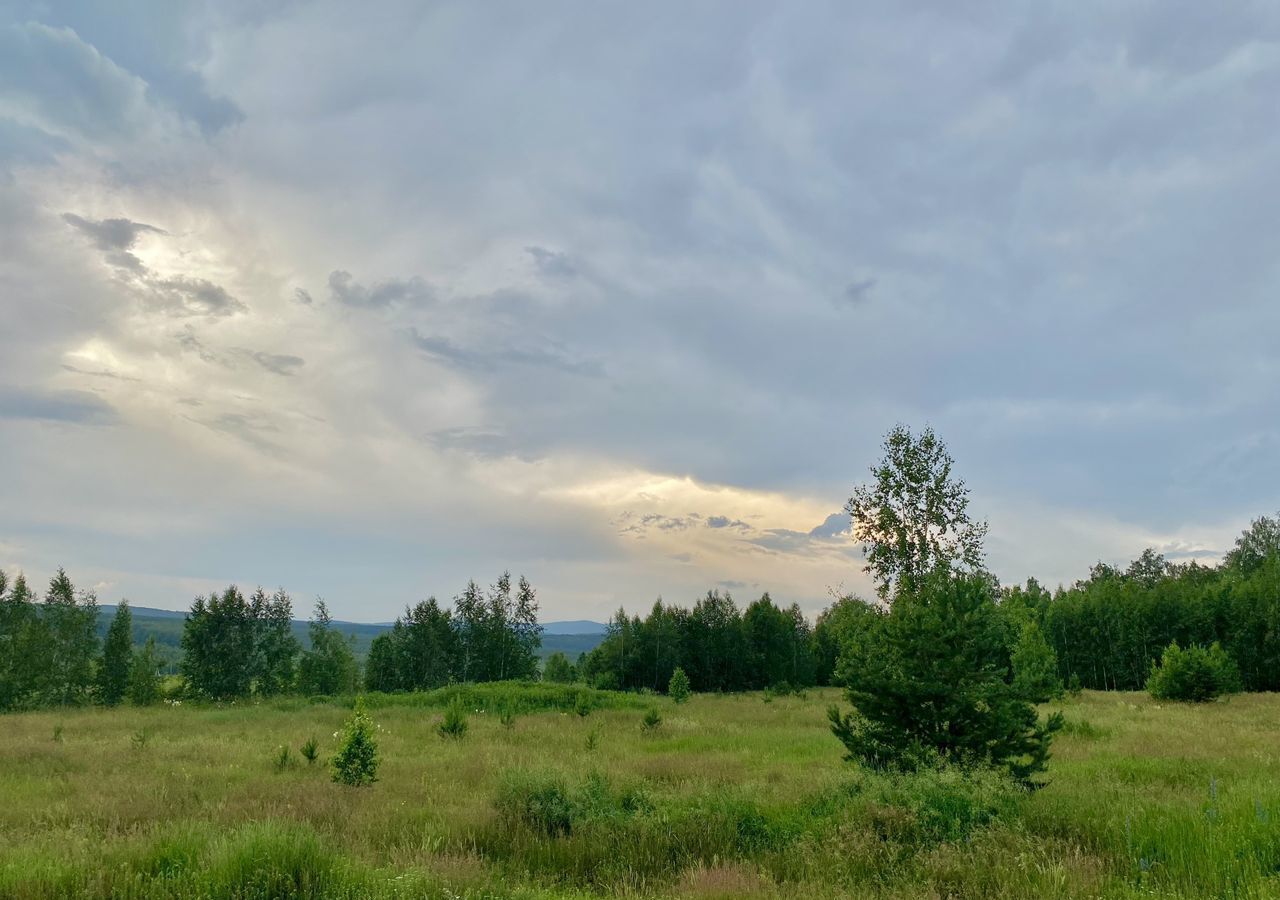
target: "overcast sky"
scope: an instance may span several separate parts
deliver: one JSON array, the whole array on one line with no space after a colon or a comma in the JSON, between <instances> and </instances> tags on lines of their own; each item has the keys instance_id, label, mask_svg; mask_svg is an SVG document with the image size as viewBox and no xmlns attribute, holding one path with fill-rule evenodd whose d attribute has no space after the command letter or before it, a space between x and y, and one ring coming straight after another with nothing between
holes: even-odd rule
<instances>
[{"instance_id":1,"label":"overcast sky","mask_svg":"<svg viewBox=\"0 0 1280 900\"><path fill-rule=\"evenodd\" d=\"M935 426L972 490L972 511L990 520L989 563L1002 580L1074 581L1097 559L1123 563L1150 544L1176 559L1217 557L1249 519L1280 505L1280 314L1276 214L1280 204L1280 12L1272 5L1181 3L725 3L0 3L0 567L44 583L58 564L102 600L176 608L227 582L290 589L300 613L320 593L339 617L381 621L428 593L450 599L470 577L491 583L504 568L531 578L547 619L595 617L727 587L743 602L764 591L816 613L834 590L869 590L839 511L893 423Z\"/></svg>"}]
</instances>

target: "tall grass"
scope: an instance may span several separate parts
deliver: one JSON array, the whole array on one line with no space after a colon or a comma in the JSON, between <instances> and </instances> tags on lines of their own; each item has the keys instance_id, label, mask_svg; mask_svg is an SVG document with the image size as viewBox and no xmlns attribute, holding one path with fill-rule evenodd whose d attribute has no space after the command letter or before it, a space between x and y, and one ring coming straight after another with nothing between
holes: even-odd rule
<instances>
[{"instance_id":1,"label":"tall grass","mask_svg":"<svg viewBox=\"0 0 1280 900\"><path fill-rule=\"evenodd\" d=\"M358 792L333 785L323 766L275 765L276 753L314 733L321 759L331 756L350 705L345 700L261 705L64 710L0 718L0 897L542 897L619 895L649 897L1276 897L1280 889L1280 696L1244 695L1202 706L1162 705L1141 694L1085 694L1060 704L1070 724L1056 742L1047 788L1029 794L995 775L943 769L904 777L866 772L846 764L823 719L832 691L760 703L760 695L699 696L693 704L662 706L662 726L645 736L636 725L654 699L592 691L592 715L579 718L574 686L487 685L369 699L379 725L380 781ZM441 741L435 732L442 707L463 702L471 716L465 741ZM71 737L59 743L48 738L58 722ZM145 753L134 749L131 735L146 733ZM521 710L505 728L497 710Z\"/></svg>"}]
</instances>

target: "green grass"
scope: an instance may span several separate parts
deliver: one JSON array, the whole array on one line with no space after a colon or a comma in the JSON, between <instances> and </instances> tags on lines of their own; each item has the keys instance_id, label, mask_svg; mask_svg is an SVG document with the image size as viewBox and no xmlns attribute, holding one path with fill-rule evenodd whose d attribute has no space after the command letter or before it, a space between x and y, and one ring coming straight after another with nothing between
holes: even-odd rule
<instances>
[{"instance_id":1,"label":"green grass","mask_svg":"<svg viewBox=\"0 0 1280 900\"><path fill-rule=\"evenodd\" d=\"M823 715L834 690L762 702L761 695L702 696L678 707L667 699L589 691L591 715L577 716L578 689L567 686L484 685L417 695L368 697L383 759L375 785L351 789L331 782L326 765L303 765L297 751L314 734L326 761L351 702L286 699L260 704L45 711L0 718L0 897L902 897L1280 897L1280 695L1245 695L1198 707L1155 703L1143 695L1089 693L1060 705L1069 723L1056 743L1048 787L1029 795L992 775L943 772L906 777L876 776L845 763ZM435 729L454 695L468 707L469 729L461 740L442 740ZM662 727L642 734L640 721L651 704L661 711ZM278 765L281 746L290 746L294 765ZM500 721L503 709L519 712L509 728Z\"/></svg>"}]
</instances>

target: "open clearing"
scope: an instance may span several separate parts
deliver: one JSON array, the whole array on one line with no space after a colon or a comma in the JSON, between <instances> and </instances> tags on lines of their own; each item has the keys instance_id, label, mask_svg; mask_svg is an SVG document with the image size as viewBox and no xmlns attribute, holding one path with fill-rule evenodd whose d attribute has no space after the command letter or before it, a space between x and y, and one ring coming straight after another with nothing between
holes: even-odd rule
<instances>
[{"instance_id":1,"label":"open clearing","mask_svg":"<svg viewBox=\"0 0 1280 900\"><path fill-rule=\"evenodd\" d=\"M681 707L664 698L592 692L597 707L586 717L572 712L576 689L491 684L470 694L470 728L462 740L442 739L435 731L447 693L369 698L383 762L375 786L353 789L332 783L325 764L351 703L286 700L247 705L53 710L0 718L0 896L635 896L1150 897L1280 897L1280 696L1253 694L1201 706L1158 704L1142 693L1088 693L1060 704L1068 726L1055 742L1047 788L1027 795L986 776L970 780L951 773L893 777L866 773L845 762L824 715L840 693L834 689L765 701L761 694L698 695ZM311 735L320 743L321 761L309 766L296 750ZM653 734L641 733L643 712L652 704L664 718ZM533 707L505 726L496 711L517 701ZM279 747L292 747L289 764L278 766Z\"/></svg>"}]
</instances>

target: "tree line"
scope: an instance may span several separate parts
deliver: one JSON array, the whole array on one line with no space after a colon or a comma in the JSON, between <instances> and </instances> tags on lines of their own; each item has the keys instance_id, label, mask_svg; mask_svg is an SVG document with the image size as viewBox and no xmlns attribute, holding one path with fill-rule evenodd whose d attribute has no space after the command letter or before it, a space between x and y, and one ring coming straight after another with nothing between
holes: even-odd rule
<instances>
[{"instance_id":1,"label":"tree line","mask_svg":"<svg viewBox=\"0 0 1280 900\"><path fill-rule=\"evenodd\" d=\"M1024 610L1046 635L1056 654L1062 680L1098 690L1136 690L1144 687L1154 665L1172 642L1182 647L1208 647L1217 642L1238 668L1243 688L1249 691L1280 691L1280 519L1264 516L1252 522L1218 566L1172 563L1150 548L1124 569L1098 563L1086 579L1051 593L1032 580L1003 592L1002 604Z\"/></svg>"},{"instance_id":2,"label":"tree line","mask_svg":"<svg viewBox=\"0 0 1280 900\"><path fill-rule=\"evenodd\" d=\"M304 648L292 632L293 600L283 589L269 595L261 587L248 597L236 586L195 599L182 625L179 696L221 701L286 694L333 695L359 690L413 690L453 682L537 678L541 628L535 591L522 576L513 596L510 576L505 572L487 595L471 581L450 610L441 610L434 597L412 608L373 643L363 677L350 640L334 627L325 602L318 600L308 630L309 646ZM34 593L21 573L12 580L0 570L0 711L92 703L112 706L126 699L141 706L161 699L163 659L152 637L139 649L132 644L132 613L126 600L120 603L101 643L97 637L98 609L94 592L76 589L64 570L59 569L42 599Z\"/></svg>"},{"instance_id":3,"label":"tree line","mask_svg":"<svg viewBox=\"0 0 1280 900\"><path fill-rule=\"evenodd\" d=\"M785 609L776 605L767 593L741 611L729 593L711 590L690 609L664 603L660 598L646 617L630 616L621 608L610 620L604 641L581 658L573 675L599 688L628 690L645 689L665 692L675 669L683 669L694 691L739 691L781 686L804 687L817 683L819 667L815 653L814 632L797 604ZM564 669L548 660L548 676L565 681L564 675L552 676L553 668Z\"/></svg>"}]
</instances>

